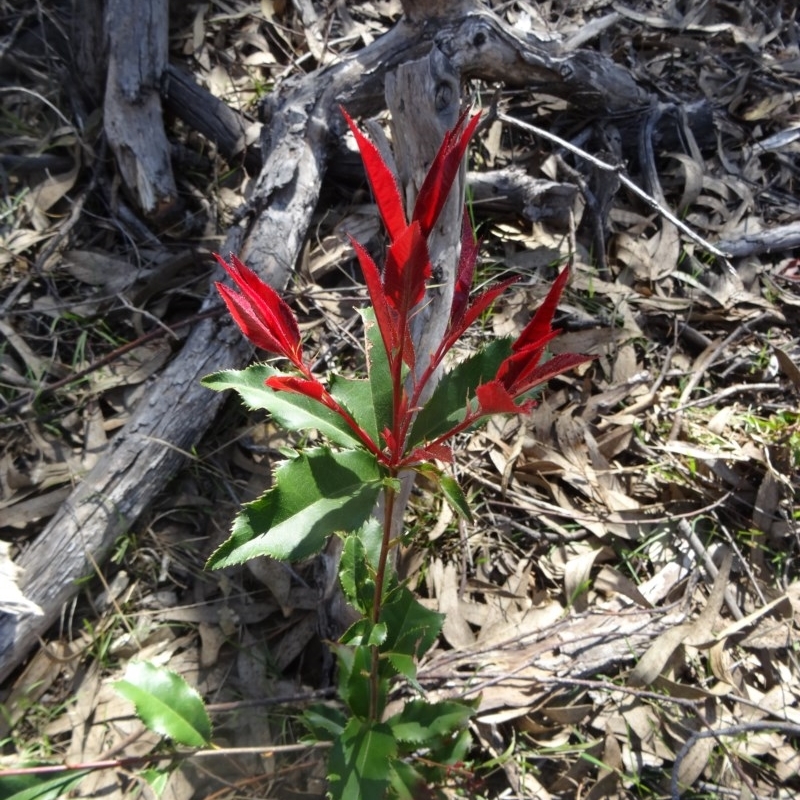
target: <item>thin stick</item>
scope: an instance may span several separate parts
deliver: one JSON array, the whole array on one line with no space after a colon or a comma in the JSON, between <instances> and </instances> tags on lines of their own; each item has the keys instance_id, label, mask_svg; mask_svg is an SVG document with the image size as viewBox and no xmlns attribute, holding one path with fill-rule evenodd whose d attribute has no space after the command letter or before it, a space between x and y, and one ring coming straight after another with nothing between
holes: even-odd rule
<instances>
[{"instance_id":1,"label":"thin stick","mask_svg":"<svg viewBox=\"0 0 800 800\"><path fill-rule=\"evenodd\" d=\"M2 770L2 777L30 775L48 775L83 770L94 770L136 766L170 760L202 759L251 754L267 756L309 751L316 749L324 749L332 746L332 742L322 741L307 744L303 743L288 745L270 745L206 749L194 751L163 753L153 753L145 755L87 761L76 763L53 764Z\"/></svg>"},{"instance_id":2,"label":"thin stick","mask_svg":"<svg viewBox=\"0 0 800 800\"><path fill-rule=\"evenodd\" d=\"M508 124L539 136L555 143L587 161L602 170L615 173L623 184L655 210L678 228L690 238L710 253L724 260L725 264L733 272L732 267L728 261L729 255L713 245L694 231L679 219L670 211L637 186L631 179L626 176L621 167L603 161L558 136L538 127L498 112L497 119Z\"/></svg>"}]
</instances>

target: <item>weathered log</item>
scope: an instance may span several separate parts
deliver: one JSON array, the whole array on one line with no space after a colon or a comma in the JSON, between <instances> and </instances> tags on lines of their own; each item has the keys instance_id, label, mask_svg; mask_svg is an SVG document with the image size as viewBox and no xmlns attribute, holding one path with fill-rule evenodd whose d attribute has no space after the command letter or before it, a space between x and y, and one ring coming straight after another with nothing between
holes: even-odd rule
<instances>
[{"instance_id":1,"label":"weathered log","mask_svg":"<svg viewBox=\"0 0 800 800\"><path fill-rule=\"evenodd\" d=\"M448 651L439 651L419 669L417 678L433 698L465 697L471 699L480 697L479 716L485 722L499 722L525 715L532 709L541 707L542 703L558 687L583 678L599 679L604 674L617 673L620 664L631 663L641 656L661 634L676 627L686 617L683 612L666 614L631 606L623 609L609 610L601 607L585 613L546 621L540 626L530 624L523 617L516 626L500 622L498 628L506 632L503 636L490 635L472 646Z\"/></svg>"},{"instance_id":2,"label":"weathered log","mask_svg":"<svg viewBox=\"0 0 800 800\"><path fill-rule=\"evenodd\" d=\"M109 56L104 108L104 123L107 139L116 159L123 183L144 215L153 220L169 218L176 209L177 191L170 163L170 151L164 128L160 95L162 78L167 65L168 47L168 0L109 0L106 17Z\"/></svg>"},{"instance_id":3,"label":"weathered log","mask_svg":"<svg viewBox=\"0 0 800 800\"><path fill-rule=\"evenodd\" d=\"M512 168L482 172L467 172L467 185L470 198L478 213L493 216L511 216L537 222L547 222L561 229L567 229L577 193L576 185L532 178L521 170Z\"/></svg>"},{"instance_id":4,"label":"weathered log","mask_svg":"<svg viewBox=\"0 0 800 800\"><path fill-rule=\"evenodd\" d=\"M467 172L467 186L472 201L483 215L520 218L549 223L561 228L567 227L576 192L575 185L532 178L520 169L503 169L484 172ZM168 68L168 78L164 91L164 103L166 108L208 139L216 144L221 155L232 164L242 163L249 173L257 174L261 167L261 147L244 143L244 133L249 121L195 82L192 76L172 63ZM361 159L355 150L349 150L341 145L331 161L326 175L335 185L355 188L365 182L365 176Z\"/></svg>"},{"instance_id":5,"label":"weathered log","mask_svg":"<svg viewBox=\"0 0 800 800\"><path fill-rule=\"evenodd\" d=\"M460 75L438 48L434 47L426 58L404 64L386 77L386 99L391 115L395 160L409 218L426 174L447 131L454 127L460 110ZM429 354L433 354L444 335L452 302L460 244L466 169L463 163L451 191L429 239L429 251L433 273L431 284L422 307L415 312L412 324L412 335L416 354L417 378L426 369ZM422 403L434 388L432 381Z\"/></svg>"},{"instance_id":6,"label":"weathered log","mask_svg":"<svg viewBox=\"0 0 800 800\"><path fill-rule=\"evenodd\" d=\"M341 102L355 115L373 113L382 108L386 71L428 53L433 38L462 74L521 85L526 80L549 81L561 94L578 91L601 107L614 109L642 103L645 94L622 69L598 55L581 56L581 68L565 69L571 57L555 58L532 37L520 37L488 12L478 11L459 19L411 22L402 20L382 37L340 63L286 83L268 99L264 147L265 160L248 214L229 234L225 249L237 250L273 287L285 286L301 250L325 169L331 134L341 135L344 127L337 108ZM211 424L222 400L199 385L199 377L218 368L243 366L251 352L238 333L223 321L207 319L200 323L103 456L18 562L25 571L20 586L26 597L43 608L44 616L0 617L0 682L9 674L59 616L61 606L75 593L77 585L103 562L118 536L126 532L184 461L183 453L201 438ZM155 207L171 192L152 179L145 182L143 207ZM111 42L112 50L146 40L148 35L132 36L136 20L130 20L123 43L121 30ZM118 87L124 76L119 51L111 55L115 69L109 71L109 81ZM135 94L152 83L153 74L128 86L129 100L153 98ZM160 109L146 131L137 129L136 135L149 142L160 124ZM132 179L135 185L140 165L134 159ZM112 0L111 7L127 8L123 0ZM204 308L217 302L212 290ZM152 20L137 4L137 16ZM166 24L152 35L166 34ZM109 114L117 113L112 99ZM608 95L602 81L609 79Z\"/></svg>"},{"instance_id":7,"label":"weathered log","mask_svg":"<svg viewBox=\"0 0 800 800\"><path fill-rule=\"evenodd\" d=\"M478 11L468 15L458 24L442 25L435 39L437 45L464 77L501 82L514 87L525 86L565 98L580 107L603 116L619 113L630 113L650 107L651 95L637 83L629 72L601 54L580 50L561 55L557 43L540 41L533 35L522 34L508 26L490 12Z\"/></svg>"}]
</instances>

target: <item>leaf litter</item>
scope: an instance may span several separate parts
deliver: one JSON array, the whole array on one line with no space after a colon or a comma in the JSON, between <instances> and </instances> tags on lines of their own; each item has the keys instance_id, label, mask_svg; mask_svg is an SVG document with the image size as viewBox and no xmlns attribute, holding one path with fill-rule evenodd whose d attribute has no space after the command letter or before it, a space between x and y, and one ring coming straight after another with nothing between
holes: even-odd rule
<instances>
[{"instance_id":1,"label":"leaf litter","mask_svg":"<svg viewBox=\"0 0 800 800\"><path fill-rule=\"evenodd\" d=\"M797 521L800 415L798 406L797 239L797 38L785 9L710 3L632 5L553 2L541 9L525 2L500 9L518 30L536 24L560 41L628 55L627 67L658 87L668 116L683 102L714 107L710 128L679 118L675 141L659 142L651 166L629 120L616 120L628 171L703 237L736 255L729 270L632 195L614 190L604 232L608 273L598 269L592 210L549 144L495 122L474 158L563 185L558 215L540 219L528 212L486 220L485 270L522 272L525 280L496 307L491 324L504 334L519 333L557 264L573 260L573 279L560 308L561 348L598 355L595 365L551 384L531 419L509 420L466 439L456 469L475 500L476 522L471 526L414 496L409 544L399 563L427 604L448 614L441 644L419 671L425 689L442 698L481 695L478 741L499 760L496 773L481 777L484 796L634 793L646 766L650 790L667 797L671 780L713 793L746 787L755 797L798 790ZM125 421L184 333L172 325L197 311L209 276L195 253L181 259L174 247L220 235L249 189L244 174L210 182L192 174L186 184L215 208L159 243L139 228L122 203L109 203L101 225L68 214L70 204L102 193L89 177L102 166L78 129L31 94L3 95L4 106L32 130L2 148L27 158L54 151L62 160L46 173L13 172L3 201L3 398L26 413L4 417L0 475L3 536L17 550L33 537ZM45 732L62 758L88 760L125 743L125 753L147 753L156 745L107 686L131 658L149 657L183 675L213 703L299 695L332 680L314 604L332 588L325 564L269 565L212 577L199 570L204 558L223 539L235 506L263 491L266 475L289 446L267 422L228 415L217 434L101 570L108 586L92 584L24 670L4 689L5 731L21 748ZM177 21L173 47L191 60L198 81L249 115L259 86L337 59L381 34L400 5L370 2L336 16L307 3L308 20L281 3L262 3L261 13L237 6ZM292 297L324 359L359 361L354 313L363 296L344 231L366 241L377 229L371 208L346 185L330 186L334 202L319 212ZM588 151L602 153L605 132L544 96L505 93L504 112L583 140ZM221 742L269 746L291 725L285 718L240 706L217 722ZM297 771L277 759L242 756L215 764L213 774L243 789L255 774L263 787L305 785ZM92 364L156 325L166 333L36 402L33 393ZM79 789L79 797L128 792L130 776L101 774ZM167 796L190 798L208 775L189 767L173 772ZM41 73L25 75L45 100L60 101ZM591 181L588 166L571 159L567 165ZM226 167L213 152L205 163ZM513 758L499 758L515 742Z\"/></svg>"}]
</instances>

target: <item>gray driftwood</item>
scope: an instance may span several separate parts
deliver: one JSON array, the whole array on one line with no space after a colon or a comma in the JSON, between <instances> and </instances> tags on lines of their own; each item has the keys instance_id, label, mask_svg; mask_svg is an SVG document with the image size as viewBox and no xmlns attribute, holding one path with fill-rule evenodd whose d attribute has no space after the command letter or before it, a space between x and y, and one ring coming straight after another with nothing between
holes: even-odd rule
<instances>
[{"instance_id":1,"label":"gray driftwood","mask_svg":"<svg viewBox=\"0 0 800 800\"><path fill-rule=\"evenodd\" d=\"M594 609L584 614L572 615L545 624L540 627L527 625L522 619L513 635L492 638L469 647L437 652L419 670L418 679L433 696L445 698L457 696L473 699L481 696L480 715L482 719L498 722L527 714L531 709L539 708L554 689L585 678L597 680L621 664L630 664L643 656L658 637L675 628L684 618L683 613L666 614L632 606L622 610Z\"/></svg>"},{"instance_id":2,"label":"gray driftwood","mask_svg":"<svg viewBox=\"0 0 800 800\"><path fill-rule=\"evenodd\" d=\"M461 107L460 75L438 47L434 47L426 58L402 64L386 77L386 100L390 111L396 168L409 216L430 165L446 132L455 126ZM418 377L426 367L429 354L433 354L445 331L453 295L460 244L466 169L463 164L431 236L429 243L433 277L424 305L415 312L413 333ZM434 387L430 382L428 395Z\"/></svg>"},{"instance_id":3,"label":"gray driftwood","mask_svg":"<svg viewBox=\"0 0 800 800\"><path fill-rule=\"evenodd\" d=\"M424 4L415 3L415 23L404 19L377 41L338 64L286 83L272 95L266 113L264 161L250 210L229 233L225 249L238 251L272 286L285 287L297 260L318 198L332 138L344 133L338 107L343 103L354 116L368 115L384 108L384 76L399 65L427 55L434 42L464 76L522 85L539 85L603 114L647 105L648 96L625 70L599 54L583 51L559 55L557 47L511 30L490 12L480 9L434 19L425 16ZM151 389L131 419L19 561L24 572L20 587L28 599L43 609L43 616L0 616L0 682L11 672L59 617L63 605L75 594L81 581L102 565L117 538L126 532L185 460L185 455L210 426L223 400L200 386L200 377L218 368L244 366L252 352L226 321L205 319L195 327L184 346ZM150 32L156 38L168 28L148 30L146 20L129 19L130 26L111 35L106 128L111 143L123 141L122 119L131 121L135 141L144 117L135 115L137 98L148 108L151 142L160 138L161 117L154 101L153 82L163 71L162 43L146 44ZM163 155L129 151L130 133L118 154L122 178L147 212L160 210L173 194ZM126 48L136 43L147 64L133 65L127 60ZM144 166L152 159L166 169L163 176L144 172ZM438 3L434 5L443 15L460 4ZM218 302L212 291L205 304L205 310ZM133 35L134 26L144 25L141 38Z\"/></svg>"},{"instance_id":4,"label":"gray driftwood","mask_svg":"<svg viewBox=\"0 0 800 800\"><path fill-rule=\"evenodd\" d=\"M162 219L172 214L177 204L177 190L170 163L170 150L164 127L160 92L168 56L168 0L109 0L106 11L107 38L109 47L107 79L103 113L106 136L115 157L124 185L141 211L150 219Z\"/></svg>"},{"instance_id":5,"label":"gray driftwood","mask_svg":"<svg viewBox=\"0 0 800 800\"><path fill-rule=\"evenodd\" d=\"M195 82L193 75L173 64L168 64L166 71L163 92L164 105L194 129L202 132L205 137L217 145L222 156L233 165L242 163L249 173L256 174L261 168L261 157L258 148L248 145L246 138L247 128L253 123Z\"/></svg>"}]
</instances>

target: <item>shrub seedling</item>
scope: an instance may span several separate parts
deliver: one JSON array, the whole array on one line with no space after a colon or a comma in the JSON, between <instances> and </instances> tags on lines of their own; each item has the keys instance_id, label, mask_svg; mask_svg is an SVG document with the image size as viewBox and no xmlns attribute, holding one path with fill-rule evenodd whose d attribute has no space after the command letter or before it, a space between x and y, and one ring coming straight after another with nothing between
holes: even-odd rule
<instances>
[{"instance_id":1,"label":"shrub seedling","mask_svg":"<svg viewBox=\"0 0 800 800\"><path fill-rule=\"evenodd\" d=\"M459 515L470 518L468 500L445 466L453 461L452 438L495 414L528 413L535 405L529 393L548 380L590 359L571 352L544 359L547 345L558 333L551 323L569 274L563 269L530 322L516 339L496 339L442 374L428 401L423 400L454 344L515 279L499 282L472 299L469 295L479 248L465 212L454 292L446 330L434 352L418 352L411 334L411 319L424 300L432 271L427 243L455 179L480 116L464 113L443 141L407 218L395 177L374 146L348 116L389 241L382 271L361 243L352 241L372 304L363 313L366 344L366 376L315 376L303 347L298 324L288 305L233 254L228 261L215 256L237 288L216 284L234 320L251 343L288 361L286 371L266 364L210 375L203 383L213 390L235 389L249 407L267 410L276 422L293 431L316 429L328 440L325 445L301 449L276 469L272 486L262 497L245 505L233 524L231 535L208 560L211 568L230 566L263 555L285 560L303 559L320 551L332 533L344 538L339 576L344 595L360 616L333 647L338 663L338 694L345 711L329 706L314 707L304 718L314 738L332 742L328 788L332 798L414 796L421 786L441 786L452 766L464 759L470 743L467 725L475 704L459 701L428 702L416 678L417 662L433 645L442 625L442 616L424 607L396 577L389 554L399 541L391 533L401 473L411 469L432 479ZM399 713L386 717L390 683L401 675L417 693Z\"/></svg>"}]
</instances>

